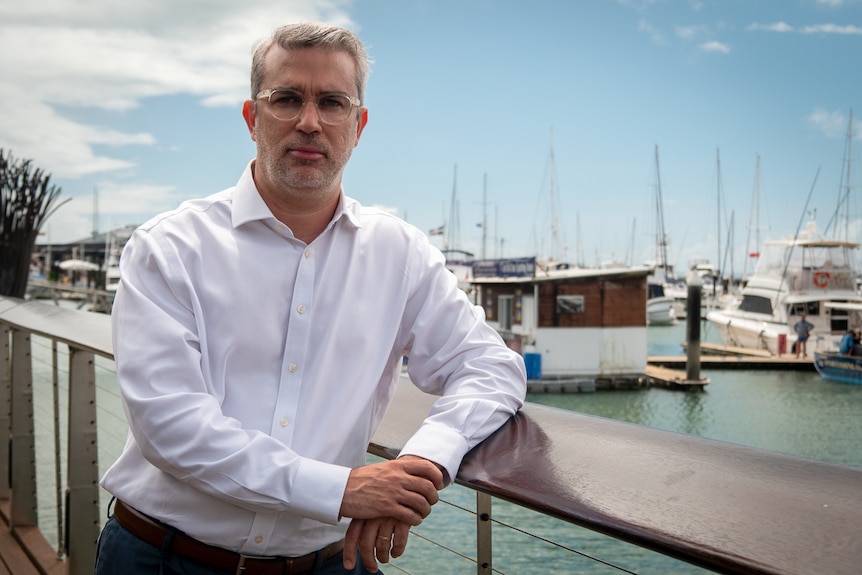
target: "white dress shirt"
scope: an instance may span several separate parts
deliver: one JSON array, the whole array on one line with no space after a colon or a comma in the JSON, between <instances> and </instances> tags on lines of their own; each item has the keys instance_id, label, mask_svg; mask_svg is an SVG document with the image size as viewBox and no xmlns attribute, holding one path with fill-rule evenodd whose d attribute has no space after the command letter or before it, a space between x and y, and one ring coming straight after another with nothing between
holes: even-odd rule
<instances>
[{"instance_id":1,"label":"white dress shirt","mask_svg":"<svg viewBox=\"0 0 862 575\"><path fill-rule=\"evenodd\" d=\"M129 505L207 543L251 555L303 555L341 538L349 521L338 516L350 468L364 465L367 445L391 401L407 353L410 379L424 391L441 396L421 428L401 451L436 461L454 478L464 454L505 422L522 404L526 388L524 363L485 322L481 308L471 305L437 251L421 231L382 211L364 208L344 194L329 226L308 246L272 215L256 189L248 166L236 186L204 199L189 201L141 226L126 244L120 263L122 281L113 307L113 337L119 384L131 430L124 451L102 478L102 487Z\"/></svg>"}]
</instances>

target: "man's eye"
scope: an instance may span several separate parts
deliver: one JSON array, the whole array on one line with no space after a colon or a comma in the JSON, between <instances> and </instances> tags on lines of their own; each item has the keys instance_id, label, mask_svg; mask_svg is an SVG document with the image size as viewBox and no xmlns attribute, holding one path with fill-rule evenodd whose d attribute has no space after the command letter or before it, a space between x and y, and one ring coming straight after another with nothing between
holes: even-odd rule
<instances>
[{"instance_id":1,"label":"man's eye","mask_svg":"<svg viewBox=\"0 0 862 575\"><path fill-rule=\"evenodd\" d=\"M275 105L284 106L301 106L303 101L301 95L283 92L274 92L270 98L270 102Z\"/></svg>"},{"instance_id":2,"label":"man's eye","mask_svg":"<svg viewBox=\"0 0 862 575\"><path fill-rule=\"evenodd\" d=\"M318 104L319 109L326 108L334 110L346 108L349 104L349 101L344 96L331 95L333 96L324 96L319 99Z\"/></svg>"}]
</instances>

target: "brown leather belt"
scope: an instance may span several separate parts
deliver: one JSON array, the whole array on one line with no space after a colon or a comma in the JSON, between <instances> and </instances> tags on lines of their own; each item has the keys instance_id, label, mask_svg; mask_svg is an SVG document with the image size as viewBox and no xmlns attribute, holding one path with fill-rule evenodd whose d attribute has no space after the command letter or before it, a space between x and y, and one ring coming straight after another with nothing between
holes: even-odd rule
<instances>
[{"instance_id":1,"label":"brown leather belt","mask_svg":"<svg viewBox=\"0 0 862 575\"><path fill-rule=\"evenodd\" d=\"M244 555L203 543L179 531L174 530L168 549L172 553L213 568L243 575L297 575L313 570L319 553L322 557L320 561L326 561L336 556L343 551L344 544L343 540L331 544L318 551L299 557L264 557ZM123 504L120 500L115 500L114 515L119 523L128 531L142 540L158 548L162 548L170 529L141 513Z\"/></svg>"}]
</instances>

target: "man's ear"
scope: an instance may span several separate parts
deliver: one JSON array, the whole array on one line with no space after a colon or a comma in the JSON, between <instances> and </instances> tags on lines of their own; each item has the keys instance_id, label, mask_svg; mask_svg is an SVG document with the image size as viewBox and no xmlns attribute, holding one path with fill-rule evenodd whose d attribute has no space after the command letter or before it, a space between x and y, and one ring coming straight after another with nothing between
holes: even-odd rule
<instances>
[{"instance_id":1,"label":"man's ear","mask_svg":"<svg viewBox=\"0 0 862 575\"><path fill-rule=\"evenodd\" d=\"M255 129L256 125L256 118L255 103L251 100L247 100L243 103L242 114L252 140L256 141Z\"/></svg>"},{"instance_id":2,"label":"man's ear","mask_svg":"<svg viewBox=\"0 0 862 575\"><path fill-rule=\"evenodd\" d=\"M368 112L367 108L361 108L360 113L359 120L357 126L356 139L355 137L354 147L358 146L360 139L362 133L368 121Z\"/></svg>"}]
</instances>

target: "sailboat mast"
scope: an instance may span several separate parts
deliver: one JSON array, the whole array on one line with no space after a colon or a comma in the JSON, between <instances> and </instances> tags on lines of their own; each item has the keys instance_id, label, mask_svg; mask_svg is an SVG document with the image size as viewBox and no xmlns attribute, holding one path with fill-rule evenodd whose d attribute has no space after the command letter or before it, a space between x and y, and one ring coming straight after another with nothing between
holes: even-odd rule
<instances>
[{"instance_id":1,"label":"sailboat mast","mask_svg":"<svg viewBox=\"0 0 862 575\"><path fill-rule=\"evenodd\" d=\"M846 188L845 199L845 241L849 241L850 214L851 176L851 168L853 129L853 112L851 108L849 115L847 134L846 153L846 179L845 184Z\"/></svg>"},{"instance_id":2,"label":"sailboat mast","mask_svg":"<svg viewBox=\"0 0 862 575\"><path fill-rule=\"evenodd\" d=\"M487 173L485 173L483 179L483 210L482 231L482 260L486 259L487 230Z\"/></svg>"},{"instance_id":3,"label":"sailboat mast","mask_svg":"<svg viewBox=\"0 0 862 575\"><path fill-rule=\"evenodd\" d=\"M550 197L551 219L551 253L550 255L553 260L557 260L559 256L560 240L558 213L558 201L556 181L555 159L553 141L553 129L550 130L550 155L549 160L550 182Z\"/></svg>"},{"instance_id":4,"label":"sailboat mast","mask_svg":"<svg viewBox=\"0 0 862 575\"><path fill-rule=\"evenodd\" d=\"M458 241L458 229L459 225L458 218L457 193L457 163L454 168L452 195L451 195L449 219L446 231L446 249L451 250L456 249Z\"/></svg>"},{"instance_id":5,"label":"sailboat mast","mask_svg":"<svg viewBox=\"0 0 862 575\"><path fill-rule=\"evenodd\" d=\"M723 264L721 254L722 249L721 238L721 205L722 187L721 174L720 151L717 147L716 152L717 180L717 209L716 213L717 217L717 256L716 265L720 267L716 269L717 275L720 274L720 268Z\"/></svg>"},{"instance_id":6,"label":"sailboat mast","mask_svg":"<svg viewBox=\"0 0 862 575\"><path fill-rule=\"evenodd\" d=\"M760 244L759 229L759 212L760 202L759 198L760 190L760 157L758 153L756 156L756 170L753 195L746 240L745 257L743 271L743 279L746 279L748 275L748 263L750 259L759 257L759 248ZM755 244L752 252L750 244L752 229L755 233Z\"/></svg>"},{"instance_id":7,"label":"sailboat mast","mask_svg":"<svg viewBox=\"0 0 862 575\"><path fill-rule=\"evenodd\" d=\"M667 247L664 226L663 215L660 172L659 167L659 158L658 145L655 145L655 187L656 209L656 225L657 267L666 268L667 264Z\"/></svg>"}]
</instances>

